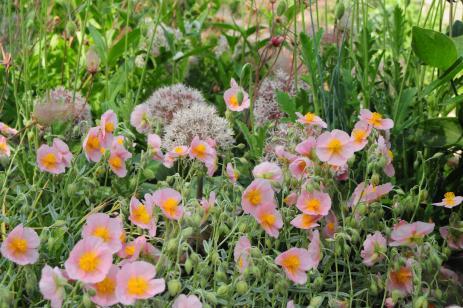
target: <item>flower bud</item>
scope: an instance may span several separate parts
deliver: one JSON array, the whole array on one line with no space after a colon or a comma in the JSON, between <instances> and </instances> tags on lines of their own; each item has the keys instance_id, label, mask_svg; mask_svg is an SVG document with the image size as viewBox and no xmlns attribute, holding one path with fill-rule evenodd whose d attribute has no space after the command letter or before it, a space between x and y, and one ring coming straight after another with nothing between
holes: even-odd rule
<instances>
[{"instance_id":1,"label":"flower bud","mask_svg":"<svg viewBox=\"0 0 463 308\"><path fill-rule=\"evenodd\" d=\"M173 297L179 293L182 287L181 283L179 280L175 279L168 281L168 291L170 295L171 296Z\"/></svg>"},{"instance_id":2,"label":"flower bud","mask_svg":"<svg viewBox=\"0 0 463 308\"><path fill-rule=\"evenodd\" d=\"M236 285L236 290L239 295L241 295L245 294L248 290L248 284L244 281L239 281Z\"/></svg>"},{"instance_id":3,"label":"flower bud","mask_svg":"<svg viewBox=\"0 0 463 308\"><path fill-rule=\"evenodd\" d=\"M310 301L309 307L311 308L315 308L320 307L320 306L323 302L324 301L324 297L322 296L314 296L316 297L312 297L312 299Z\"/></svg>"},{"instance_id":4,"label":"flower bud","mask_svg":"<svg viewBox=\"0 0 463 308\"><path fill-rule=\"evenodd\" d=\"M255 258L257 258L261 257L262 254L260 250L256 247L251 247L251 256Z\"/></svg>"},{"instance_id":5,"label":"flower bud","mask_svg":"<svg viewBox=\"0 0 463 308\"><path fill-rule=\"evenodd\" d=\"M205 297L207 301L214 305L217 304L217 298L215 294L216 293L210 292L206 292L208 291L204 292Z\"/></svg>"},{"instance_id":6,"label":"flower bud","mask_svg":"<svg viewBox=\"0 0 463 308\"><path fill-rule=\"evenodd\" d=\"M238 227L239 232L242 233L246 233L247 227L247 223L245 222L241 222Z\"/></svg>"},{"instance_id":7,"label":"flower bud","mask_svg":"<svg viewBox=\"0 0 463 308\"><path fill-rule=\"evenodd\" d=\"M277 8L276 12L278 16L282 16L285 12L287 8L286 1L282 0L284 1L280 1L277 7Z\"/></svg>"},{"instance_id":8,"label":"flower bud","mask_svg":"<svg viewBox=\"0 0 463 308\"><path fill-rule=\"evenodd\" d=\"M90 48L87 53L86 56L86 66L88 73L93 74L97 73L100 63L100 59L98 55L94 49L92 48Z\"/></svg>"},{"instance_id":9,"label":"flower bud","mask_svg":"<svg viewBox=\"0 0 463 308\"><path fill-rule=\"evenodd\" d=\"M335 18L338 20L340 20L343 16L345 12L345 6L343 2L341 1L337 3L335 9Z\"/></svg>"},{"instance_id":10,"label":"flower bud","mask_svg":"<svg viewBox=\"0 0 463 308\"><path fill-rule=\"evenodd\" d=\"M182 233L183 238L189 238L193 233L193 228L191 227L186 227L188 228L184 228L181 233Z\"/></svg>"},{"instance_id":11,"label":"flower bud","mask_svg":"<svg viewBox=\"0 0 463 308\"><path fill-rule=\"evenodd\" d=\"M223 270L220 270L216 271L214 275L214 279L219 282L225 282L227 279L227 277L224 271Z\"/></svg>"},{"instance_id":12,"label":"flower bud","mask_svg":"<svg viewBox=\"0 0 463 308\"><path fill-rule=\"evenodd\" d=\"M284 41L284 37L282 36L273 36L270 41L272 46L275 47L279 47Z\"/></svg>"},{"instance_id":13,"label":"flower bud","mask_svg":"<svg viewBox=\"0 0 463 308\"><path fill-rule=\"evenodd\" d=\"M413 308L427 308L428 306L428 302L426 296L422 295L423 296L418 297L414 303L413 304Z\"/></svg>"},{"instance_id":14,"label":"flower bud","mask_svg":"<svg viewBox=\"0 0 463 308\"><path fill-rule=\"evenodd\" d=\"M228 285L224 284L220 286L217 290L217 295L221 297L225 297L227 296L230 289Z\"/></svg>"},{"instance_id":15,"label":"flower bud","mask_svg":"<svg viewBox=\"0 0 463 308\"><path fill-rule=\"evenodd\" d=\"M218 264L220 260L220 257L217 251L213 251L211 254L211 260L213 264Z\"/></svg>"},{"instance_id":16,"label":"flower bud","mask_svg":"<svg viewBox=\"0 0 463 308\"><path fill-rule=\"evenodd\" d=\"M374 172L371 178L371 183L374 187L375 186L379 185L380 181L380 176L379 174L375 172L375 174Z\"/></svg>"},{"instance_id":17,"label":"flower bud","mask_svg":"<svg viewBox=\"0 0 463 308\"><path fill-rule=\"evenodd\" d=\"M70 37L75 34L77 27L74 21L70 20L66 23L65 30L65 32L67 37Z\"/></svg>"},{"instance_id":18,"label":"flower bud","mask_svg":"<svg viewBox=\"0 0 463 308\"><path fill-rule=\"evenodd\" d=\"M144 168L143 172L143 176L147 179L154 179L156 176L155 172L152 169L148 168Z\"/></svg>"},{"instance_id":19,"label":"flower bud","mask_svg":"<svg viewBox=\"0 0 463 308\"><path fill-rule=\"evenodd\" d=\"M83 307L88 308L94 307L93 306L92 302L88 293L84 293L82 299L82 303Z\"/></svg>"},{"instance_id":20,"label":"flower bud","mask_svg":"<svg viewBox=\"0 0 463 308\"><path fill-rule=\"evenodd\" d=\"M166 250L170 253L172 253L176 251L178 247L178 243L177 239L173 238L174 239L170 239L167 243L167 245Z\"/></svg>"},{"instance_id":21,"label":"flower bud","mask_svg":"<svg viewBox=\"0 0 463 308\"><path fill-rule=\"evenodd\" d=\"M33 295L37 289L38 284L37 281L37 277L35 273L32 269L33 268L26 267L26 271L25 276L26 279L25 288L28 295Z\"/></svg>"},{"instance_id":22,"label":"flower bud","mask_svg":"<svg viewBox=\"0 0 463 308\"><path fill-rule=\"evenodd\" d=\"M187 274L190 274L192 270L193 266L193 263L191 259L192 258L188 258L185 262L184 267Z\"/></svg>"}]
</instances>

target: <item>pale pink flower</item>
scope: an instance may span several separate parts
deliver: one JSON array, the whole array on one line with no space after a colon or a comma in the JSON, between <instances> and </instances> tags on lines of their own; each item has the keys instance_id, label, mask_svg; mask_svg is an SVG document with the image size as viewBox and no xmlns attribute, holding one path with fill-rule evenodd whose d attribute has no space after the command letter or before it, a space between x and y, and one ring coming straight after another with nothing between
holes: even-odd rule
<instances>
[{"instance_id":1,"label":"pale pink flower","mask_svg":"<svg viewBox=\"0 0 463 308\"><path fill-rule=\"evenodd\" d=\"M158 248L154 247L151 243L147 242L146 242L141 252L144 257L147 257L153 259L153 261L157 263L162 255L162 253Z\"/></svg>"},{"instance_id":2,"label":"pale pink flower","mask_svg":"<svg viewBox=\"0 0 463 308\"><path fill-rule=\"evenodd\" d=\"M208 199L207 200L204 196L200 202L202 209L203 207L204 212L204 216L203 220L205 220L206 219L208 215L210 210L213 208L216 201L216 195L215 191L212 191L210 194Z\"/></svg>"},{"instance_id":3,"label":"pale pink flower","mask_svg":"<svg viewBox=\"0 0 463 308\"><path fill-rule=\"evenodd\" d=\"M410 295L413 291L413 274L410 262L406 262L408 263L395 271L391 271L388 276L387 285L387 289L391 294L393 290L394 291L398 291L402 296Z\"/></svg>"},{"instance_id":4,"label":"pale pink flower","mask_svg":"<svg viewBox=\"0 0 463 308\"><path fill-rule=\"evenodd\" d=\"M251 248L251 244L249 240L246 236L242 236L237 242L235 247L234 250L234 260L238 267L240 273L243 273L248 266L249 264L249 256Z\"/></svg>"},{"instance_id":5,"label":"pale pink flower","mask_svg":"<svg viewBox=\"0 0 463 308\"><path fill-rule=\"evenodd\" d=\"M283 200L284 202L287 206L291 206L296 204L297 200L298 197L296 192L292 191L294 192L290 192Z\"/></svg>"},{"instance_id":6,"label":"pale pink flower","mask_svg":"<svg viewBox=\"0 0 463 308\"><path fill-rule=\"evenodd\" d=\"M354 149L351 143L349 135L345 132L340 130L335 129L330 132L326 132L322 134L317 138L316 153L321 162L325 162L331 165L340 166L347 164L348 159L352 157L354 153Z\"/></svg>"},{"instance_id":7,"label":"pale pink flower","mask_svg":"<svg viewBox=\"0 0 463 308\"><path fill-rule=\"evenodd\" d=\"M239 173L238 172L233 166L231 163L228 163L226 167L226 169L227 175L230 180L233 184L236 184L239 177Z\"/></svg>"},{"instance_id":8,"label":"pale pink flower","mask_svg":"<svg viewBox=\"0 0 463 308\"><path fill-rule=\"evenodd\" d=\"M310 240L311 241L308 247L309 257L309 269L316 269L318 266L321 260L321 245L319 232L318 230L314 230L311 235Z\"/></svg>"},{"instance_id":9,"label":"pale pink flower","mask_svg":"<svg viewBox=\"0 0 463 308\"><path fill-rule=\"evenodd\" d=\"M122 244L120 240L120 236L123 231L123 227L121 219L116 218L112 218L108 215L104 213L95 213L87 217L86 222L82 229L82 238L86 238L92 236L101 238L111 251L114 253L120 250L122 246Z\"/></svg>"},{"instance_id":10,"label":"pale pink flower","mask_svg":"<svg viewBox=\"0 0 463 308\"><path fill-rule=\"evenodd\" d=\"M125 259L129 262L137 261L141 253L144 249L147 243L145 236L141 235L134 239L134 240L123 245L122 249L118 251L118 256Z\"/></svg>"},{"instance_id":11,"label":"pale pink flower","mask_svg":"<svg viewBox=\"0 0 463 308\"><path fill-rule=\"evenodd\" d=\"M7 136L13 136L17 134L18 134L18 130L15 129L2 122L0 122L0 133L3 134Z\"/></svg>"},{"instance_id":12,"label":"pale pink flower","mask_svg":"<svg viewBox=\"0 0 463 308\"><path fill-rule=\"evenodd\" d=\"M394 167L392 163L393 159L394 156L392 151L390 150L390 146L382 136L379 136L378 139L377 143L378 145L378 149L383 156L386 160L385 166L383 168L384 173L388 176L391 177L395 175L395 171Z\"/></svg>"},{"instance_id":13,"label":"pale pink flower","mask_svg":"<svg viewBox=\"0 0 463 308\"><path fill-rule=\"evenodd\" d=\"M78 280L84 283L94 283L102 281L107 274L112 264L112 252L100 237L89 236L79 241L73 248L64 264L69 279Z\"/></svg>"},{"instance_id":14,"label":"pale pink flower","mask_svg":"<svg viewBox=\"0 0 463 308\"><path fill-rule=\"evenodd\" d=\"M11 151L9 146L5 137L0 135L0 156L4 156L9 157L11 155Z\"/></svg>"},{"instance_id":15,"label":"pale pink flower","mask_svg":"<svg viewBox=\"0 0 463 308\"><path fill-rule=\"evenodd\" d=\"M334 212L332 211L331 210L327 216L325 216L325 221L326 223L324 228L323 229L323 235L328 238L333 238L337 230L338 226L338 221L336 216Z\"/></svg>"},{"instance_id":16,"label":"pale pink flower","mask_svg":"<svg viewBox=\"0 0 463 308\"><path fill-rule=\"evenodd\" d=\"M279 232L283 225L282 216L276 208L275 204L271 203L266 204L258 207L256 211L255 215L254 215L257 221L266 232L266 233L275 238L278 238Z\"/></svg>"},{"instance_id":17,"label":"pale pink flower","mask_svg":"<svg viewBox=\"0 0 463 308\"><path fill-rule=\"evenodd\" d=\"M124 148L125 147L117 142L114 142L112 146L111 145L110 155L108 161L108 163L112 171L119 177L125 177L127 174L127 170L126 163L125 163L128 159L132 157L132 154Z\"/></svg>"},{"instance_id":18,"label":"pale pink flower","mask_svg":"<svg viewBox=\"0 0 463 308\"><path fill-rule=\"evenodd\" d=\"M363 263L368 266L372 266L376 263L384 259L384 254L387 249L387 241L385 237L378 231L373 234L368 234L366 239L363 244L363 250L361 251L361 255L363 259Z\"/></svg>"},{"instance_id":19,"label":"pale pink flower","mask_svg":"<svg viewBox=\"0 0 463 308\"><path fill-rule=\"evenodd\" d=\"M371 127L365 122L360 121L355 124L354 128L351 133L351 137L350 137L352 145L354 151L359 151L363 149L368 143L368 138L371 132Z\"/></svg>"},{"instance_id":20,"label":"pale pink flower","mask_svg":"<svg viewBox=\"0 0 463 308\"><path fill-rule=\"evenodd\" d=\"M395 304L393 298L389 297L387 299L386 297L385 303L385 307L388 308L394 308L395 306Z\"/></svg>"},{"instance_id":21,"label":"pale pink flower","mask_svg":"<svg viewBox=\"0 0 463 308\"><path fill-rule=\"evenodd\" d=\"M286 164L288 164L292 162L293 160L297 158L297 156L293 154L286 151L283 146L279 145L280 146L276 146L274 149L275 154L279 160Z\"/></svg>"},{"instance_id":22,"label":"pale pink flower","mask_svg":"<svg viewBox=\"0 0 463 308\"><path fill-rule=\"evenodd\" d=\"M90 161L97 162L100 160L105 150L103 142L104 141L102 135L100 127L91 127L83 143L83 147L86 158Z\"/></svg>"},{"instance_id":23,"label":"pale pink flower","mask_svg":"<svg viewBox=\"0 0 463 308\"><path fill-rule=\"evenodd\" d=\"M297 179L301 179L306 175L308 170L307 169L313 166L312 162L309 158L305 157L296 157L289 165L289 169L292 176Z\"/></svg>"},{"instance_id":24,"label":"pale pink flower","mask_svg":"<svg viewBox=\"0 0 463 308\"><path fill-rule=\"evenodd\" d=\"M139 227L143 229L147 229L150 236L156 236L156 225L153 217L153 213L154 201L151 195L145 193L145 203L141 203L136 197L132 197L130 203L130 213L129 220L134 224Z\"/></svg>"},{"instance_id":25,"label":"pale pink flower","mask_svg":"<svg viewBox=\"0 0 463 308\"><path fill-rule=\"evenodd\" d=\"M164 188L158 190L153 193L153 201L155 205L159 206L163 213L168 219L175 220L179 220L183 215L184 211L181 205L182 196L179 192L171 188Z\"/></svg>"},{"instance_id":26,"label":"pale pink flower","mask_svg":"<svg viewBox=\"0 0 463 308\"><path fill-rule=\"evenodd\" d=\"M260 179L256 179L250 183L250 184L244 191L242 195L241 205L245 213L251 214L255 214L258 208L263 205L270 203L274 204L274 192L270 183L268 180Z\"/></svg>"},{"instance_id":27,"label":"pale pink flower","mask_svg":"<svg viewBox=\"0 0 463 308\"><path fill-rule=\"evenodd\" d=\"M280 186L283 182L283 174L281 169L277 164L269 162L263 162L253 168L252 173L255 178L259 178L266 179L273 183L274 184L280 184Z\"/></svg>"},{"instance_id":28,"label":"pale pink flower","mask_svg":"<svg viewBox=\"0 0 463 308\"><path fill-rule=\"evenodd\" d=\"M250 101L248 93L244 89L238 85L233 78L230 83L231 87L224 92L224 99L227 106L231 111L235 111L240 112L250 107Z\"/></svg>"},{"instance_id":29,"label":"pale pink flower","mask_svg":"<svg viewBox=\"0 0 463 308\"><path fill-rule=\"evenodd\" d=\"M32 264L36 263L39 257L38 249L40 244L40 240L36 232L32 229L19 224L8 234L5 240L1 245L0 251L3 256L7 259L17 264L22 265Z\"/></svg>"},{"instance_id":30,"label":"pale pink flower","mask_svg":"<svg viewBox=\"0 0 463 308\"><path fill-rule=\"evenodd\" d=\"M447 226L439 228L439 231L443 239L444 238L447 242L448 246L453 249L458 250L463 249L463 233L456 230L454 231L452 227L450 226Z\"/></svg>"},{"instance_id":31,"label":"pale pink flower","mask_svg":"<svg viewBox=\"0 0 463 308\"><path fill-rule=\"evenodd\" d=\"M408 223L402 220L399 223L395 224L391 233L391 239L392 241L388 244L391 246L403 246L414 247L423 239L425 235L430 234L434 229L435 223L427 223L419 221L412 223Z\"/></svg>"},{"instance_id":32,"label":"pale pink flower","mask_svg":"<svg viewBox=\"0 0 463 308\"><path fill-rule=\"evenodd\" d=\"M68 145L60 139L58 138L54 138L53 141L53 148L57 150L61 155L62 161L65 167L70 167L73 156L69 149Z\"/></svg>"},{"instance_id":33,"label":"pale pink flower","mask_svg":"<svg viewBox=\"0 0 463 308\"><path fill-rule=\"evenodd\" d=\"M444 195L444 199L443 197L442 202L437 203L433 203L433 205L440 206L442 206L446 208L452 208L462 203L463 199L463 197L461 196L454 196L456 195L452 192L446 192Z\"/></svg>"},{"instance_id":34,"label":"pale pink flower","mask_svg":"<svg viewBox=\"0 0 463 308\"><path fill-rule=\"evenodd\" d=\"M65 293L64 285L66 284L66 279L63 275L62 270L57 267L52 268L48 265L45 265L42 269L41 274L41 278L39 282L39 288L42 295L45 299L50 300L52 308L61 308L62 304Z\"/></svg>"},{"instance_id":35,"label":"pale pink flower","mask_svg":"<svg viewBox=\"0 0 463 308\"><path fill-rule=\"evenodd\" d=\"M207 169L207 175L209 176L213 176L213 175L217 169L218 165L217 164L217 155L213 160L209 160L205 162L205 165Z\"/></svg>"},{"instance_id":36,"label":"pale pink flower","mask_svg":"<svg viewBox=\"0 0 463 308\"><path fill-rule=\"evenodd\" d=\"M148 299L165 291L165 279L154 279L156 272L156 268L152 264L142 261L136 261L132 263L127 263L118 271L116 278L116 295L120 303L127 305L132 305L139 299Z\"/></svg>"},{"instance_id":37,"label":"pale pink flower","mask_svg":"<svg viewBox=\"0 0 463 308\"><path fill-rule=\"evenodd\" d=\"M112 265L105 278L101 281L93 284L87 285L87 287L94 290L96 294L91 297L92 302L100 306L106 307L114 305L120 302L119 301L116 295L117 275L119 271L119 267L115 265Z\"/></svg>"},{"instance_id":38,"label":"pale pink flower","mask_svg":"<svg viewBox=\"0 0 463 308\"><path fill-rule=\"evenodd\" d=\"M147 139L148 147L152 156L153 159L162 162L164 158L164 156L161 149L161 138L156 134L149 134Z\"/></svg>"},{"instance_id":39,"label":"pale pink flower","mask_svg":"<svg viewBox=\"0 0 463 308\"><path fill-rule=\"evenodd\" d=\"M194 295L191 295L187 296L183 294L182 294L177 297L172 306L172 308L202 308L202 304L199 299L199 298Z\"/></svg>"},{"instance_id":40,"label":"pale pink flower","mask_svg":"<svg viewBox=\"0 0 463 308\"><path fill-rule=\"evenodd\" d=\"M65 167L62 156L56 148L49 146L45 144L42 144L37 151L37 164L40 170L48 172L54 174L60 174L65 172Z\"/></svg>"},{"instance_id":41,"label":"pale pink flower","mask_svg":"<svg viewBox=\"0 0 463 308\"><path fill-rule=\"evenodd\" d=\"M195 159L195 158L203 162L205 162L216 159L216 153L215 148L211 146L208 142L201 140L200 140L198 136L195 136L191 142L191 144L189 150L189 155L191 159Z\"/></svg>"},{"instance_id":42,"label":"pale pink flower","mask_svg":"<svg viewBox=\"0 0 463 308\"><path fill-rule=\"evenodd\" d=\"M184 157L187 155L189 150L187 146L175 146L174 148L165 155L163 163L167 168L171 168L176 160L179 158Z\"/></svg>"},{"instance_id":43,"label":"pale pink flower","mask_svg":"<svg viewBox=\"0 0 463 308\"><path fill-rule=\"evenodd\" d=\"M319 191L308 192L303 190L297 201L296 205L299 210L306 214L311 215L317 215L324 216L328 215L331 208L331 199L329 194Z\"/></svg>"},{"instance_id":44,"label":"pale pink flower","mask_svg":"<svg viewBox=\"0 0 463 308\"><path fill-rule=\"evenodd\" d=\"M315 149L316 145L316 140L314 137L310 136L305 140L300 143L295 147L295 151L299 154L305 156L311 156L312 150Z\"/></svg>"},{"instance_id":45,"label":"pale pink flower","mask_svg":"<svg viewBox=\"0 0 463 308\"><path fill-rule=\"evenodd\" d=\"M283 268L288 278L297 284L305 284L307 280L307 271L311 269L310 255L307 249L299 248L291 248L277 256L275 263Z\"/></svg>"},{"instance_id":46,"label":"pale pink flower","mask_svg":"<svg viewBox=\"0 0 463 308\"><path fill-rule=\"evenodd\" d=\"M113 136L114 132L117 127L118 121L116 113L112 110L108 110L101 116L101 120L100 125L101 133L105 147L109 147L112 143Z\"/></svg>"},{"instance_id":47,"label":"pale pink flower","mask_svg":"<svg viewBox=\"0 0 463 308\"><path fill-rule=\"evenodd\" d=\"M369 110L365 109L361 109L359 117L361 121L365 122L369 125L377 129L382 130L387 130L391 129L394 125L393 121L390 119L384 119L382 115L380 113L376 112L372 112Z\"/></svg>"},{"instance_id":48,"label":"pale pink flower","mask_svg":"<svg viewBox=\"0 0 463 308\"><path fill-rule=\"evenodd\" d=\"M322 217L323 216L315 215L303 214L299 214L290 222L292 226L302 229L306 230L314 228L319 226L318 222Z\"/></svg>"},{"instance_id":49,"label":"pale pink flower","mask_svg":"<svg viewBox=\"0 0 463 308\"><path fill-rule=\"evenodd\" d=\"M151 125L149 119L151 115L148 106L145 104L140 104L135 107L131 114L130 119L130 123L139 133L144 134L149 133L151 130Z\"/></svg>"},{"instance_id":50,"label":"pale pink flower","mask_svg":"<svg viewBox=\"0 0 463 308\"><path fill-rule=\"evenodd\" d=\"M293 300L291 300L287 302L286 308L295 308L295 305Z\"/></svg>"},{"instance_id":51,"label":"pale pink flower","mask_svg":"<svg viewBox=\"0 0 463 308\"><path fill-rule=\"evenodd\" d=\"M393 189L393 185L390 183L383 184L381 185L375 186L371 184L365 187L365 182L360 182L355 189L348 203L349 206L354 206L360 202L363 202L369 204L379 199L383 196L387 194Z\"/></svg>"},{"instance_id":52,"label":"pale pink flower","mask_svg":"<svg viewBox=\"0 0 463 308\"><path fill-rule=\"evenodd\" d=\"M313 113L311 112L309 112L304 115L298 112L297 111L296 114L298 117L297 122L298 122L305 125L318 126L322 128L327 128L327 124L319 117Z\"/></svg>"}]
</instances>

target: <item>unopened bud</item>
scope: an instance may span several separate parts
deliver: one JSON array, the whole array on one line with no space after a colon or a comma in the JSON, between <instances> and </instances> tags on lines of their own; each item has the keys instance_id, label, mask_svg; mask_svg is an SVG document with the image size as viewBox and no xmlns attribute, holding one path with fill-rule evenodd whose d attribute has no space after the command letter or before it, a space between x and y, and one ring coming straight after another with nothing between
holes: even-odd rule
<instances>
[{"instance_id":1,"label":"unopened bud","mask_svg":"<svg viewBox=\"0 0 463 308\"><path fill-rule=\"evenodd\" d=\"M248 289L248 284L244 281L239 281L236 285L236 290L239 295L242 295L246 293Z\"/></svg>"},{"instance_id":2,"label":"unopened bud","mask_svg":"<svg viewBox=\"0 0 463 308\"><path fill-rule=\"evenodd\" d=\"M168 283L168 291L170 295L170 296L174 297L173 296L177 295L180 291L182 287L181 283L179 280L175 279L174 280L170 280Z\"/></svg>"}]
</instances>

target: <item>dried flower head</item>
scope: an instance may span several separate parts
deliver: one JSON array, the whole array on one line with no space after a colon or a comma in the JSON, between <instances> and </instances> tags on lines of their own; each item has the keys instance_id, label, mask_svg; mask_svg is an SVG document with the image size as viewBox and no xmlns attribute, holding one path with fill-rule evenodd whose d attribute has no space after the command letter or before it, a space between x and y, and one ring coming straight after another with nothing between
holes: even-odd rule
<instances>
[{"instance_id":1,"label":"dried flower head","mask_svg":"<svg viewBox=\"0 0 463 308\"><path fill-rule=\"evenodd\" d=\"M190 144L194 137L197 136L202 140L206 140L210 138L216 141L218 147L224 148L228 148L234 143L233 132L226 120L218 115L215 108L202 103L195 103L189 107L180 110L174 114L171 123L165 127L165 132L163 140L163 144L166 149L172 149L174 146Z\"/></svg>"},{"instance_id":2,"label":"dried flower head","mask_svg":"<svg viewBox=\"0 0 463 308\"><path fill-rule=\"evenodd\" d=\"M177 29L172 28L162 23L157 25L153 19L149 18L145 18L143 21L144 25L146 28L146 39L141 47L145 49L150 49L146 45L153 37L152 44L150 50L153 55L156 56L160 55L162 49L170 51L171 47L169 43L169 38L173 41L181 40L183 34Z\"/></svg>"}]
</instances>

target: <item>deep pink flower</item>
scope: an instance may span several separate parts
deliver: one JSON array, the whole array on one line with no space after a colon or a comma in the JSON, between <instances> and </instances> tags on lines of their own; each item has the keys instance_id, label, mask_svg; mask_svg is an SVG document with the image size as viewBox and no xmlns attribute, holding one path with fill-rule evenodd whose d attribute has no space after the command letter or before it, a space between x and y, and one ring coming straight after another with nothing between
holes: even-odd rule
<instances>
[{"instance_id":1,"label":"deep pink flower","mask_svg":"<svg viewBox=\"0 0 463 308\"><path fill-rule=\"evenodd\" d=\"M39 257L38 248L40 244L40 240L36 232L32 229L19 224L8 234L5 240L1 245L0 251L3 256L7 259L17 264L21 265L32 264L36 263Z\"/></svg>"},{"instance_id":2,"label":"deep pink flower","mask_svg":"<svg viewBox=\"0 0 463 308\"><path fill-rule=\"evenodd\" d=\"M156 272L156 268L152 264L142 261L134 261L136 262L126 264L118 271L116 278L116 295L121 304L128 305L132 305L139 299L148 299L165 291L165 281L163 278L159 279L154 279Z\"/></svg>"},{"instance_id":3,"label":"deep pink flower","mask_svg":"<svg viewBox=\"0 0 463 308\"><path fill-rule=\"evenodd\" d=\"M62 304L65 293L64 286L66 283L66 279L63 275L62 270L57 267L52 268L48 265L45 265L42 269L41 274L41 278L39 282L39 288L42 295L45 299L50 300L52 308L61 308Z\"/></svg>"},{"instance_id":4,"label":"deep pink flower","mask_svg":"<svg viewBox=\"0 0 463 308\"><path fill-rule=\"evenodd\" d=\"M304 115L298 112L296 112L296 114L298 117L297 122L298 122L305 125L318 126L322 128L327 128L327 124L319 117L313 113L309 112Z\"/></svg>"},{"instance_id":5,"label":"deep pink flower","mask_svg":"<svg viewBox=\"0 0 463 308\"><path fill-rule=\"evenodd\" d=\"M150 236L156 236L156 225L153 217L153 213L154 201L151 195L145 193L145 203L141 203L136 197L132 197L130 203L130 213L129 220L134 224L143 229L147 229Z\"/></svg>"},{"instance_id":6,"label":"deep pink flower","mask_svg":"<svg viewBox=\"0 0 463 308\"><path fill-rule=\"evenodd\" d=\"M164 188L158 190L153 193L153 201L155 205L159 206L165 216L169 219L174 220L178 220L182 217L184 212L183 207L181 204L182 197L180 193L173 189L169 188Z\"/></svg>"},{"instance_id":7,"label":"deep pink flower","mask_svg":"<svg viewBox=\"0 0 463 308\"><path fill-rule=\"evenodd\" d=\"M100 306L106 307L114 305L120 302L119 301L116 295L117 275L119 271L119 267L113 264L110 269L105 278L101 281L93 284L87 285L87 287L94 290L96 294L91 297L92 302Z\"/></svg>"},{"instance_id":8,"label":"deep pink flower","mask_svg":"<svg viewBox=\"0 0 463 308\"><path fill-rule=\"evenodd\" d=\"M147 139L148 147L153 159L161 162L164 160L164 156L161 149L161 138L156 134L149 134Z\"/></svg>"},{"instance_id":9,"label":"deep pink flower","mask_svg":"<svg viewBox=\"0 0 463 308\"><path fill-rule=\"evenodd\" d=\"M395 224L391 233L391 239L392 241L388 244L391 246L403 246L414 247L423 239L425 235L430 234L434 229L435 223L427 223L419 221L412 223L408 223L402 220L399 223Z\"/></svg>"},{"instance_id":10,"label":"deep pink flower","mask_svg":"<svg viewBox=\"0 0 463 308\"><path fill-rule=\"evenodd\" d=\"M246 236L242 236L237 242L235 247L234 250L234 260L237 265L238 265L239 271L241 273L243 273L248 266L249 264L249 256L251 248L251 244L249 240Z\"/></svg>"},{"instance_id":11,"label":"deep pink flower","mask_svg":"<svg viewBox=\"0 0 463 308\"><path fill-rule=\"evenodd\" d=\"M199 299L199 298L194 295L191 295L187 296L183 294L182 294L177 297L172 306L172 308L202 308L202 304Z\"/></svg>"},{"instance_id":12,"label":"deep pink flower","mask_svg":"<svg viewBox=\"0 0 463 308\"><path fill-rule=\"evenodd\" d=\"M348 159L352 157L354 153L354 149L350 140L349 136L346 132L336 129L330 132L326 132L322 134L317 138L316 153L321 162L325 162L331 165L340 166L347 164Z\"/></svg>"},{"instance_id":13,"label":"deep pink flower","mask_svg":"<svg viewBox=\"0 0 463 308\"><path fill-rule=\"evenodd\" d=\"M111 251L114 253L120 250L122 246L122 244L120 240L120 236L123 231L123 228L121 220L117 218L112 218L108 215L104 213L95 213L87 217L86 223L83 227L82 232L82 238L86 238L92 236L101 238Z\"/></svg>"},{"instance_id":14,"label":"deep pink flower","mask_svg":"<svg viewBox=\"0 0 463 308\"><path fill-rule=\"evenodd\" d=\"M309 158L305 157L297 157L290 163L289 168L290 172L293 177L297 179L301 179L306 175L308 170L307 169L313 166L312 162Z\"/></svg>"},{"instance_id":15,"label":"deep pink flower","mask_svg":"<svg viewBox=\"0 0 463 308\"><path fill-rule=\"evenodd\" d=\"M446 192L444 195L444 199L443 197L442 202L437 203L433 203L433 205L446 207L447 208L452 208L462 203L463 199L463 197L461 196L454 196L456 195L452 192Z\"/></svg>"},{"instance_id":16,"label":"deep pink flower","mask_svg":"<svg viewBox=\"0 0 463 308\"><path fill-rule=\"evenodd\" d=\"M311 269L310 255L307 249L299 248L292 248L276 256L275 263L283 268L288 278L297 284L305 284L307 280L307 271Z\"/></svg>"},{"instance_id":17,"label":"deep pink flower","mask_svg":"<svg viewBox=\"0 0 463 308\"><path fill-rule=\"evenodd\" d=\"M131 114L130 118L130 122L131 124L139 133L144 134L149 133L151 130L151 125L149 120L150 116L150 112L148 106L145 104L140 104L135 107Z\"/></svg>"},{"instance_id":18,"label":"deep pink flower","mask_svg":"<svg viewBox=\"0 0 463 308\"><path fill-rule=\"evenodd\" d=\"M295 149L296 152L301 155L310 157L313 149L315 149L316 145L316 140L314 137L310 136L305 140L298 144Z\"/></svg>"},{"instance_id":19,"label":"deep pink flower","mask_svg":"<svg viewBox=\"0 0 463 308\"><path fill-rule=\"evenodd\" d=\"M63 158L56 148L49 146L45 144L42 144L37 151L37 164L40 170L48 172L54 174L60 174L65 172L65 166L63 162Z\"/></svg>"},{"instance_id":20,"label":"deep pink flower","mask_svg":"<svg viewBox=\"0 0 463 308\"><path fill-rule=\"evenodd\" d=\"M391 129L394 125L393 121L390 119L384 119L382 115L380 113L376 112L371 112L370 110L366 109L362 109L360 112L360 117L359 115L360 120L377 129L382 130L387 130Z\"/></svg>"},{"instance_id":21,"label":"deep pink flower","mask_svg":"<svg viewBox=\"0 0 463 308\"><path fill-rule=\"evenodd\" d=\"M252 173L255 178L260 178L269 180L273 184L280 184L280 186L283 182L283 173L281 169L277 164L269 162L263 162L253 168Z\"/></svg>"},{"instance_id":22,"label":"deep pink flower","mask_svg":"<svg viewBox=\"0 0 463 308\"><path fill-rule=\"evenodd\" d=\"M231 79L230 84L231 87L224 92L224 99L227 106L231 111L235 111L240 112L250 107L250 101L248 93L244 89L238 85L234 79Z\"/></svg>"},{"instance_id":23,"label":"deep pink flower","mask_svg":"<svg viewBox=\"0 0 463 308\"><path fill-rule=\"evenodd\" d=\"M327 216L331 208L331 199L329 194L322 192L318 191L308 192L303 190L297 201L296 205L299 210L306 214L310 215L314 215Z\"/></svg>"},{"instance_id":24,"label":"deep pink flower","mask_svg":"<svg viewBox=\"0 0 463 308\"><path fill-rule=\"evenodd\" d=\"M275 238L278 238L279 232L283 225L282 216L276 208L275 204L271 203L266 204L258 207L254 215L257 221L266 232L266 233Z\"/></svg>"},{"instance_id":25,"label":"deep pink flower","mask_svg":"<svg viewBox=\"0 0 463 308\"><path fill-rule=\"evenodd\" d=\"M368 266L372 266L376 263L384 259L384 254L387 249L387 242L385 237L378 230L373 234L369 234L363 244L363 250L361 251L361 255L363 259L363 263Z\"/></svg>"},{"instance_id":26,"label":"deep pink flower","mask_svg":"<svg viewBox=\"0 0 463 308\"><path fill-rule=\"evenodd\" d=\"M83 147L87 160L95 162L99 161L105 151L104 142L101 131L100 127L91 127L83 143Z\"/></svg>"},{"instance_id":27,"label":"deep pink flower","mask_svg":"<svg viewBox=\"0 0 463 308\"><path fill-rule=\"evenodd\" d=\"M255 179L244 191L242 195L241 205L245 213L251 214L255 214L258 208L263 205L270 203L274 204L274 192L270 183L268 180L260 179Z\"/></svg>"}]
</instances>

